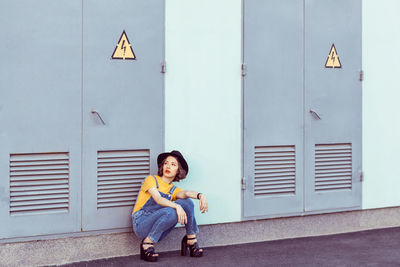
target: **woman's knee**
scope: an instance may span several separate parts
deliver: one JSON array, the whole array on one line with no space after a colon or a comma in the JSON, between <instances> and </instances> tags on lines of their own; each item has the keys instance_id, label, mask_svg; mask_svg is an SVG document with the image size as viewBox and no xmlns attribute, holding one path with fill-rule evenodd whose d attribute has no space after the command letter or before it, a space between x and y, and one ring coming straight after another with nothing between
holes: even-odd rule
<instances>
[{"instance_id":1,"label":"woman's knee","mask_svg":"<svg viewBox=\"0 0 400 267\"><path fill-rule=\"evenodd\" d=\"M163 215L162 219L167 221L171 223L172 224L177 224L178 220L178 217L175 209L170 207L166 207L165 209L164 207L164 217Z\"/></svg>"},{"instance_id":2,"label":"woman's knee","mask_svg":"<svg viewBox=\"0 0 400 267\"><path fill-rule=\"evenodd\" d=\"M186 213L190 211L188 210L193 211L194 209L194 204L192 200L193 199L188 198L186 199L180 199L175 202L179 204L182 206Z\"/></svg>"}]
</instances>

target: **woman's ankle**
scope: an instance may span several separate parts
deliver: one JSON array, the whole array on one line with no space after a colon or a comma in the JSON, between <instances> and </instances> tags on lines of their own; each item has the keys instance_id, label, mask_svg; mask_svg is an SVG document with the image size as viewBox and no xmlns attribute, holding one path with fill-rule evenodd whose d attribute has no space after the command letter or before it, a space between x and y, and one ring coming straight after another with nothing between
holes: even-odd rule
<instances>
[{"instance_id":1,"label":"woman's ankle","mask_svg":"<svg viewBox=\"0 0 400 267\"><path fill-rule=\"evenodd\" d=\"M147 249L149 247L154 246L154 242L148 237L147 237L143 240L143 244L142 245L144 249Z\"/></svg>"},{"instance_id":2,"label":"woman's ankle","mask_svg":"<svg viewBox=\"0 0 400 267\"><path fill-rule=\"evenodd\" d=\"M148 237L147 237L142 241L145 243L153 243L154 245L154 242Z\"/></svg>"},{"instance_id":3,"label":"woman's ankle","mask_svg":"<svg viewBox=\"0 0 400 267\"><path fill-rule=\"evenodd\" d=\"M188 245L192 245L196 242L197 242L196 234L189 234L191 235L187 235L187 243Z\"/></svg>"}]
</instances>

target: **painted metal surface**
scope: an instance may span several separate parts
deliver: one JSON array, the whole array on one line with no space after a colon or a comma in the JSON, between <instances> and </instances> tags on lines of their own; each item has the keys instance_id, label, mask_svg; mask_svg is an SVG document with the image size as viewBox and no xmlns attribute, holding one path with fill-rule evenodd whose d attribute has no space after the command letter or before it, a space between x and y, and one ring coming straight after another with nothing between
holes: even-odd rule
<instances>
[{"instance_id":1,"label":"painted metal surface","mask_svg":"<svg viewBox=\"0 0 400 267\"><path fill-rule=\"evenodd\" d=\"M303 1L279 0L270 1L254 0L245 0L244 5L244 61L247 65L247 73L244 79L244 175L246 179L246 187L244 191L244 213L245 217L301 212L303 208L303 42Z\"/></svg>"},{"instance_id":2,"label":"painted metal surface","mask_svg":"<svg viewBox=\"0 0 400 267\"><path fill-rule=\"evenodd\" d=\"M92 230L125 227L131 226L130 213L133 207L133 190L139 190L142 179L151 172L157 172L156 155L163 150L164 92L163 75L161 71L161 63L164 59L164 0L140 1L130 1L126 0L110 1L87 0L83 2L83 172L83 210L82 230ZM123 48L120 37L125 32L135 56L134 60L111 59L114 51ZM120 159L110 160L111 154ZM96 111L98 115L93 115L91 111ZM131 206L126 204L131 199ZM117 202L112 206L113 201Z\"/></svg>"},{"instance_id":3,"label":"painted metal surface","mask_svg":"<svg viewBox=\"0 0 400 267\"><path fill-rule=\"evenodd\" d=\"M269 217L320 211L358 209L361 203L360 177L361 167L361 83L359 77L361 66L361 1L319 1L315 0L295 1L266 1L246 0L244 4L244 61L247 68L244 80L244 197L243 216L247 218L264 216Z\"/></svg>"},{"instance_id":4,"label":"painted metal surface","mask_svg":"<svg viewBox=\"0 0 400 267\"><path fill-rule=\"evenodd\" d=\"M35 2L27 1L0 1L0 27L2 59L0 63L0 148L0 238L80 231L81 209L80 205L81 145L81 21L81 0L64 0L58 1L40 0Z\"/></svg>"},{"instance_id":5,"label":"painted metal surface","mask_svg":"<svg viewBox=\"0 0 400 267\"><path fill-rule=\"evenodd\" d=\"M311 211L344 208L361 208L361 183L360 179L361 165L361 84L359 75L361 68L361 0L323 0L305 0L305 7L305 107L305 160L306 164L305 173L305 211ZM326 68L327 57L332 56L332 49L333 43L340 62L340 68ZM319 114L320 120L306 111L313 110ZM339 66L337 58L329 59L332 65Z\"/></svg>"},{"instance_id":6,"label":"painted metal surface","mask_svg":"<svg viewBox=\"0 0 400 267\"><path fill-rule=\"evenodd\" d=\"M130 216L140 184L145 176L158 169L154 164L156 156L163 148L164 77L161 71L161 63L164 59L164 0L142 1L59 1L56 5L53 1L41 0L34 3L27 1L1 2L0 32L5 38L0 45L2 51L8 51L0 62L2 86L0 104L1 133L0 178L0 237L5 238L128 227L130 226Z\"/></svg>"}]
</instances>

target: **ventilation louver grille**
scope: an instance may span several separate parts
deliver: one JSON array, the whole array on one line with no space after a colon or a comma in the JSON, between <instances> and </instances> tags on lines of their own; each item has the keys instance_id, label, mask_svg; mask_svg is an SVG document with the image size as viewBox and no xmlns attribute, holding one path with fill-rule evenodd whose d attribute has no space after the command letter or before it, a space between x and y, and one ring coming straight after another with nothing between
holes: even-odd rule
<instances>
[{"instance_id":1,"label":"ventilation louver grille","mask_svg":"<svg viewBox=\"0 0 400 267\"><path fill-rule=\"evenodd\" d=\"M60 153L43 153L21 154L10 154L10 215L19 215L42 214L58 212L68 212L69 208L69 152L62 152Z\"/></svg>"},{"instance_id":2,"label":"ventilation louver grille","mask_svg":"<svg viewBox=\"0 0 400 267\"><path fill-rule=\"evenodd\" d=\"M255 147L255 154L254 195L257 197L267 196L290 195L295 194L296 184L296 171L295 146L264 146L262 147Z\"/></svg>"},{"instance_id":3,"label":"ventilation louver grille","mask_svg":"<svg viewBox=\"0 0 400 267\"><path fill-rule=\"evenodd\" d=\"M345 144L315 144L315 191L342 190L352 190L352 148L350 143Z\"/></svg>"},{"instance_id":4,"label":"ventilation louver grille","mask_svg":"<svg viewBox=\"0 0 400 267\"><path fill-rule=\"evenodd\" d=\"M150 150L122 150L120 151L98 151L98 160L97 171L98 175L97 192L97 209L116 207L133 206L144 178L150 174Z\"/></svg>"}]
</instances>

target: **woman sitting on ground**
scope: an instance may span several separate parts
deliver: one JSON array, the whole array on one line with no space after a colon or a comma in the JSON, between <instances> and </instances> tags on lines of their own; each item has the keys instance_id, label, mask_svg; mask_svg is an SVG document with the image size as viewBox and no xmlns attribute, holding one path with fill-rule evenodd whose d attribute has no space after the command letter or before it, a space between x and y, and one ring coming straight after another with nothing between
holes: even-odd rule
<instances>
[{"instance_id":1,"label":"woman sitting on ground","mask_svg":"<svg viewBox=\"0 0 400 267\"><path fill-rule=\"evenodd\" d=\"M192 199L199 199L200 203L200 209L202 213L208 211L208 203L204 194L193 191L188 191L175 187L172 182L181 180L185 178L188 172L188 167L187 163L180 152L175 150L169 153L163 153L159 155L157 159L158 167L158 175L148 176L144 181L140 190L132 215L133 229L135 233L142 241L140 246L141 258L146 261L157 261L158 255L154 249L154 244L160 241L168 235L178 222L186 227L186 234L182 240L181 245L181 255L185 256L189 248L191 257L201 257L203 254L203 249L199 248L196 238L196 235L199 231L194 215L194 205Z\"/></svg>"}]
</instances>

